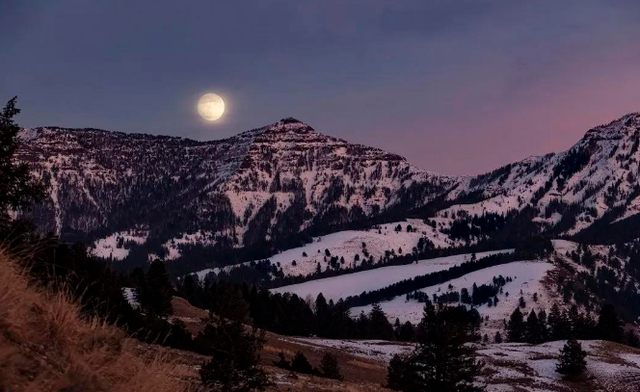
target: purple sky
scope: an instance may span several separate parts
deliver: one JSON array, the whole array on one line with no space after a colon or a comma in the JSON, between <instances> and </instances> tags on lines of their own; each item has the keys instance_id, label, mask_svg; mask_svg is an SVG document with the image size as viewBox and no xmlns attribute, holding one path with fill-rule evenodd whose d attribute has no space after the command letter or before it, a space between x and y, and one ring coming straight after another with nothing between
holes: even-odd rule
<instances>
[{"instance_id":1,"label":"purple sky","mask_svg":"<svg viewBox=\"0 0 640 392\"><path fill-rule=\"evenodd\" d=\"M477 174L515 160L568 148L589 128L640 109L640 0L590 1L445 0L289 1L172 1L0 0L0 101L18 94L23 112L19 120L23 126L56 125L176 135L204 140L222 138L293 115L322 132L405 155L416 166L448 174ZM224 96L229 110L218 123L204 123L194 111L199 95L211 91Z\"/></svg>"}]
</instances>

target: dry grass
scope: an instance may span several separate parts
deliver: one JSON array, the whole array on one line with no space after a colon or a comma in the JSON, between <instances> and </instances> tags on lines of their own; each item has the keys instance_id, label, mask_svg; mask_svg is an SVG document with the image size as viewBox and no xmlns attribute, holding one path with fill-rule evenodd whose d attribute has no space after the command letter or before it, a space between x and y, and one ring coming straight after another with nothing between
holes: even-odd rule
<instances>
[{"instance_id":1,"label":"dry grass","mask_svg":"<svg viewBox=\"0 0 640 392\"><path fill-rule=\"evenodd\" d=\"M79 308L65 293L55 293L33 287L6 251L0 249L0 391L119 391L150 392L179 391L194 389L180 380L181 375L175 372L175 367L161 353L145 360L135 353L133 342L127 338L123 332L96 319L87 320L80 317Z\"/></svg>"}]
</instances>

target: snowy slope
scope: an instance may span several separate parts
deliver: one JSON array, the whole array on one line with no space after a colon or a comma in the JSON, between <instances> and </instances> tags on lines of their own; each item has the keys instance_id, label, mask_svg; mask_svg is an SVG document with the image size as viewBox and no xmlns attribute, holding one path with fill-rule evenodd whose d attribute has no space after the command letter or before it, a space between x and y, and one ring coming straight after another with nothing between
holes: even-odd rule
<instances>
[{"instance_id":1,"label":"snowy slope","mask_svg":"<svg viewBox=\"0 0 640 392\"><path fill-rule=\"evenodd\" d=\"M558 355L565 341L556 341L535 346L524 344L510 343L486 345L477 352L487 364L490 376L485 379L489 386L487 391L524 391L531 392L554 391L564 391L571 392L576 390L621 392L640 390L640 351L624 346L602 341L581 341L582 347L588 354L586 358L587 366L585 380L578 385L563 380L562 376L555 371Z\"/></svg>"},{"instance_id":2,"label":"snowy slope","mask_svg":"<svg viewBox=\"0 0 640 392\"><path fill-rule=\"evenodd\" d=\"M496 330L502 330L502 320L507 319L517 306L521 295L525 300L527 305L523 311L529 312L532 308L537 310L550 308L555 297L551 296L541 282L548 272L553 269L553 265L546 262L519 261L491 267L469 273L459 278L451 280L442 284L428 287L421 290L431 297L435 294L440 295L449 291L448 285L452 286L451 290L458 291L466 287L470 292L474 283L478 286L491 283L493 278L499 276L510 277L514 280L503 287L504 294L498 294L499 304L490 307L486 304L476 307L482 317L489 317L488 323L483 323L482 332L493 336ZM399 296L390 301L379 304L393 323L397 317L402 322L409 321L415 324L421 322L424 304L412 299L407 301L404 296ZM362 311L369 312L372 306L351 308L352 315L357 315ZM533 302L533 293L537 293L538 301Z\"/></svg>"},{"instance_id":3,"label":"snowy slope","mask_svg":"<svg viewBox=\"0 0 640 392\"><path fill-rule=\"evenodd\" d=\"M561 153L529 158L503 167L480 176L461 179L461 184L447 196L453 201L466 194L479 193L481 201L469 204L456 204L437 213L440 218L457 216L461 214L478 215L488 212L504 214L510 210L519 210L531 204L539 211L536 221L552 228L564 219L561 234L574 234L590 226L608 213L614 213L613 220L622 220L640 212L640 185L638 181L640 153L640 114L634 112L608 124L589 130L582 139L570 149ZM569 212L571 206L576 206Z\"/></svg>"},{"instance_id":4,"label":"snowy slope","mask_svg":"<svg viewBox=\"0 0 640 392\"><path fill-rule=\"evenodd\" d=\"M624 392L640 390L640 350L604 341L581 341L582 347L588 354L586 358L587 366L585 377L578 382L565 381L560 374L555 372L555 367L559 353L565 341L557 341L536 345L513 343L491 344L477 344L478 359L485 363L485 368L480 379L487 385L486 392L547 392L554 391L567 392L590 391ZM385 365L394 354L410 354L413 345L405 343L365 340L337 340L313 338L290 338L295 342L321 351L327 348L336 349L366 359L377 361Z\"/></svg>"},{"instance_id":5,"label":"snowy slope","mask_svg":"<svg viewBox=\"0 0 640 392\"><path fill-rule=\"evenodd\" d=\"M315 272L318 262L323 271L328 267L331 257L337 257L346 261L340 265L340 269L349 269L359 265L367 258L371 256L374 264L387 259L413 252L420 238L425 238L433 242L437 248L447 248L457 243L450 240L446 235L417 219L407 219L409 220L389 223L373 227L367 230L351 230L341 231L323 236L314 237L311 243L275 254L269 258L273 264L280 267L285 276L306 276ZM195 272L201 281L209 272L216 272L220 270L211 268ZM325 255L328 249L330 256ZM251 262L241 263L246 265ZM396 231L399 226L401 230Z\"/></svg>"},{"instance_id":6,"label":"snowy slope","mask_svg":"<svg viewBox=\"0 0 640 392\"><path fill-rule=\"evenodd\" d=\"M281 293L287 292L296 294L303 299L309 296L315 299L320 292L328 300L332 299L335 301L341 298L360 294L364 291L375 290L409 278L434 272L445 270L470 260L471 253L423 260L407 265L385 267L322 279L314 280L298 284L273 289L272 292ZM478 258L492 254L513 252L509 249L496 251L477 253Z\"/></svg>"},{"instance_id":7,"label":"snowy slope","mask_svg":"<svg viewBox=\"0 0 640 392\"><path fill-rule=\"evenodd\" d=\"M117 260L123 260L129 253L129 248L134 245L140 245L145 243L149 234L148 230L144 229L139 229L122 232L116 232L104 238L97 240L89 250L89 252L96 256L106 259Z\"/></svg>"}]
</instances>

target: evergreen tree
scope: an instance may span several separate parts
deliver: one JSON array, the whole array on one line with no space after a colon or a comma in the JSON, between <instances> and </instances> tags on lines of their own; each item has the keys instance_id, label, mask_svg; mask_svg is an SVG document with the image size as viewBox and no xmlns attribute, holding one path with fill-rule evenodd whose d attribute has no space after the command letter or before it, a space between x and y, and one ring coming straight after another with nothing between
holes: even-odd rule
<instances>
[{"instance_id":1,"label":"evergreen tree","mask_svg":"<svg viewBox=\"0 0 640 392\"><path fill-rule=\"evenodd\" d=\"M543 333L542 329L543 329L534 310L531 310L527 318L525 334L525 342L532 344L538 344L542 342Z\"/></svg>"},{"instance_id":2,"label":"evergreen tree","mask_svg":"<svg viewBox=\"0 0 640 392\"><path fill-rule=\"evenodd\" d=\"M499 331L497 331L494 338L494 342L498 344L503 343L503 339L502 336Z\"/></svg>"},{"instance_id":3,"label":"evergreen tree","mask_svg":"<svg viewBox=\"0 0 640 392\"><path fill-rule=\"evenodd\" d=\"M569 323L564 314L560 310L559 306L555 302L552 306L550 313L548 317L549 331L550 339L555 341L556 340L563 340L569 338L571 332Z\"/></svg>"},{"instance_id":4,"label":"evergreen tree","mask_svg":"<svg viewBox=\"0 0 640 392\"><path fill-rule=\"evenodd\" d=\"M378 339L389 340L393 339L393 328L391 324L388 320L386 315L378 303L374 303L370 312L369 317L369 331L371 338Z\"/></svg>"},{"instance_id":5,"label":"evergreen tree","mask_svg":"<svg viewBox=\"0 0 640 392\"><path fill-rule=\"evenodd\" d=\"M370 337L369 326L369 320L367 316L364 312L362 310L356 322L356 325L359 336L363 338L368 338Z\"/></svg>"},{"instance_id":6,"label":"evergreen tree","mask_svg":"<svg viewBox=\"0 0 640 392\"><path fill-rule=\"evenodd\" d=\"M291 370L301 373L308 374L313 374L314 370L312 366L309 362L306 357L303 353L299 351L294 357L291 363Z\"/></svg>"},{"instance_id":7,"label":"evergreen tree","mask_svg":"<svg viewBox=\"0 0 640 392\"><path fill-rule=\"evenodd\" d=\"M470 297L469 292L467 288L462 288L461 291L461 302L467 304L471 304L472 302L471 295Z\"/></svg>"},{"instance_id":8,"label":"evergreen tree","mask_svg":"<svg viewBox=\"0 0 640 392\"><path fill-rule=\"evenodd\" d=\"M605 340L616 342L621 342L623 334L622 323L618 317L614 307L610 304L605 304L601 309L596 328L599 338Z\"/></svg>"},{"instance_id":9,"label":"evergreen tree","mask_svg":"<svg viewBox=\"0 0 640 392\"><path fill-rule=\"evenodd\" d=\"M264 371L259 365L260 359L259 353L265 342L264 333L254 328L250 331L247 330L244 323L248 309L248 305L238 306L242 301L238 292L231 289L225 289L216 292L218 299L212 306L206 326L196 339L196 343L204 354L210 355L211 359L203 364L200 371L201 380L204 387L227 392L241 392L257 390L263 390L272 384Z\"/></svg>"},{"instance_id":10,"label":"evergreen tree","mask_svg":"<svg viewBox=\"0 0 640 392\"><path fill-rule=\"evenodd\" d=\"M342 380L343 376L341 375L339 363L336 355L328 352L323 355L320 364L320 370L323 376L329 378L338 380Z\"/></svg>"},{"instance_id":11,"label":"evergreen tree","mask_svg":"<svg viewBox=\"0 0 640 392\"><path fill-rule=\"evenodd\" d=\"M173 288L170 282L168 274L162 261L157 260L152 262L143 281L139 276L137 278L139 286L135 289L136 298L144 312L152 316L165 317L173 313L171 301L173 296Z\"/></svg>"},{"instance_id":12,"label":"evergreen tree","mask_svg":"<svg viewBox=\"0 0 640 392\"><path fill-rule=\"evenodd\" d=\"M44 196L44 189L42 185L33 178L26 163L17 163L14 159L19 143L18 135L20 128L14 121L14 117L21 112L16 106L17 97L13 97L6 105L0 114L0 228L3 228L9 221L9 210L18 210L27 208L34 202L41 200Z\"/></svg>"},{"instance_id":13,"label":"evergreen tree","mask_svg":"<svg viewBox=\"0 0 640 392\"><path fill-rule=\"evenodd\" d=\"M424 311L424 315L419 327L421 332L418 337L418 344L407 365L407 380L403 383L402 390L411 391L431 391L472 392L483 390L474 383L482 367L482 363L475 361L475 348L467 343L473 339L479 318L472 322L465 307L440 307L436 309L433 305L426 303Z\"/></svg>"},{"instance_id":14,"label":"evergreen tree","mask_svg":"<svg viewBox=\"0 0 640 392\"><path fill-rule=\"evenodd\" d=\"M547 316L546 311L543 309L539 311L538 316L538 320L540 324L541 332L541 342L545 342L548 341L549 337L549 332L547 324Z\"/></svg>"},{"instance_id":15,"label":"evergreen tree","mask_svg":"<svg viewBox=\"0 0 640 392\"><path fill-rule=\"evenodd\" d=\"M571 333L574 338L578 338L577 332L580 330L581 326L580 314L575 304L570 307L566 317L570 327Z\"/></svg>"},{"instance_id":16,"label":"evergreen tree","mask_svg":"<svg viewBox=\"0 0 640 392\"><path fill-rule=\"evenodd\" d=\"M400 327L399 340L402 341L414 341L415 337L415 329L413 325L408 321L407 321Z\"/></svg>"},{"instance_id":17,"label":"evergreen tree","mask_svg":"<svg viewBox=\"0 0 640 392\"><path fill-rule=\"evenodd\" d=\"M407 363L408 359L398 354L395 354L390 361L388 366L387 381L387 387L394 390L408 390L407 380Z\"/></svg>"},{"instance_id":18,"label":"evergreen tree","mask_svg":"<svg viewBox=\"0 0 640 392\"><path fill-rule=\"evenodd\" d=\"M480 300L479 295L478 288L476 284L477 283L473 283L472 288L471 300L474 305L478 305L480 304Z\"/></svg>"},{"instance_id":19,"label":"evergreen tree","mask_svg":"<svg viewBox=\"0 0 640 392\"><path fill-rule=\"evenodd\" d=\"M507 331L507 338L509 342L523 342L525 338L526 328L524 321L524 319L519 307L517 307L510 316L510 320L508 324Z\"/></svg>"},{"instance_id":20,"label":"evergreen tree","mask_svg":"<svg viewBox=\"0 0 640 392\"><path fill-rule=\"evenodd\" d=\"M400 318L396 318L395 322L393 326L395 340L399 340L400 336L400 331L401 325L399 319Z\"/></svg>"},{"instance_id":21,"label":"evergreen tree","mask_svg":"<svg viewBox=\"0 0 640 392\"><path fill-rule=\"evenodd\" d=\"M325 298L322 293L319 293L316 299L315 304L315 312L317 321L317 325L316 330L319 334L326 332L326 329L329 323L329 307Z\"/></svg>"},{"instance_id":22,"label":"evergreen tree","mask_svg":"<svg viewBox=\"0 0 640 392\"><path fill-rule=\"evenodd\" d=\"M581 344L573 338L568 340L561 350L559 361L556 366L556 371L561 374L571 377L581 374L586 368L586 357L587 353L583 350Z\"/></svg>"}]
</instances>

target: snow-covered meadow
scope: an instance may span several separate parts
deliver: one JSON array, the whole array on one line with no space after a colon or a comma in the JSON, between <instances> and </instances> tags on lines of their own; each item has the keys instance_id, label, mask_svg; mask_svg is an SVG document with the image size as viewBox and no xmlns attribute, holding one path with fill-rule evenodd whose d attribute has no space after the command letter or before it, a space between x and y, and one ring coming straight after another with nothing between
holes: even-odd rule
<instances>
[{"instance_id":1,"label":"snow-covered meadow","mask_svg":"<svg viewBox=\"0 0 640 392\"><path fill-rule=\"evenodd\" d=\"M421 260L415 263L405 265L384 267L332 277L309 281L303 283L280 287L271 291L277 293L283 293L287 292L296 294L302 298L309 296L316 298L320 292L328 300L334 300L360 294L365 291L369 291L379 289L403 280L430 273L445 270L470 260L473 254L461 254L451 256ZM476 253L476 257L479 258L498 253L511 253L512 249Z\"/></svg>"},{"instance_id":2,"label":"snow-covered meadow","mask_svg":"<svg viewBox=\"0 0 640 392\"><path fill-rule=\"evenodd\" d=\"M470 292L474 283L478 286L491 283L493 278L499 276L510 277L514 280L507 283L503 288L504 293L498 295L499 303L495 306L481 305L476 308L482 316L489 317L489 321L483 325L483 334L502 329L502 320L507 319L517 306L521 296L525 299L527 312L532 308L539 309L547 309L551 307L552 301L541 281L554 266L548 262L517 261L472 272L461 277L441 284L428 287L420 290L431 297L434 293L440 295L449 291L449 284L452 291L459 291L463 288L467 288ZM412 299L407 301L404 295L396 297L390 301L379 304L392 322L397 318L402 322L409 321L417 324L422 318L424 304ZM371 305L352 308L352 314L357 315L362 311L369 312ZM538 294L536 303L533 299L534 293Z\"/></svg>"},{"instance_id":3,"label":"snow-covered meadow","mask_svg":"<svg viewBox=\"0 0 640 392\"><path fill-rule=\"evenodd\" d=\"M447 236L418 219L408 219L408 220L384 224L368 230L347 230L313 238L312 242L303 246L290 249L269 257L272 263L280 267L286 276L305 276L315 272L318 262L324 271L328 264L326 253L327 249L331 256L336 256L345 260L345 264L340 268L350 268L355 263L359 266L365 256L365 252L372 257L375 263L388 252L398 255L409 253L416 247L420 238L426 238L433 242L436 247L443 248L450 247L453 243ZM201 280L210 272L219 272L218 268L202 270L196 273ZM407 226L411 226L412 231L407 231ZM354 261L357 254L360 261ZM401 230L395 231L399 225ZM234 266L225 268L226 271Z\"/></svg>"},{"instance_id":4,"label":"snow-covered meadow","mask_svg":"<svg viewBox=\"0 0 640 392\"><path fill-rule=\"evenodd\" d=\"M149 233L149 231L145 229L133 229L128 231L118 232L104 238L97 240L89 250L94 255L101 258L121 261L129 255L128 243L134 243L138 245L144 244L147 240Z\"/></svg>"},{"instance_id":5,"label":"snow-covered meadow","mask_svg":"<svg viewBox=\"0 0 640 392\"><path fill-rule=\"evenodd\" d=\"M581 341L582 347L587 353L587 363L586 376L579 384L564 381L562 376L555 371L559 353L566 341L555 341L537 345L532 345L521 343L476 344L478 359L486 363L481 378L486 384L487 392L541 392L560 391L564 392L587 391L598 391L619 392L640 390L640 350L604 341ZM337 340L313 338L285 338L321 351L327 348L339 350L361 358L380 362L385 366L394 354L409 354L413 349L413 345L407 343L370 340Z\"/></svg>"}]
</instances>

